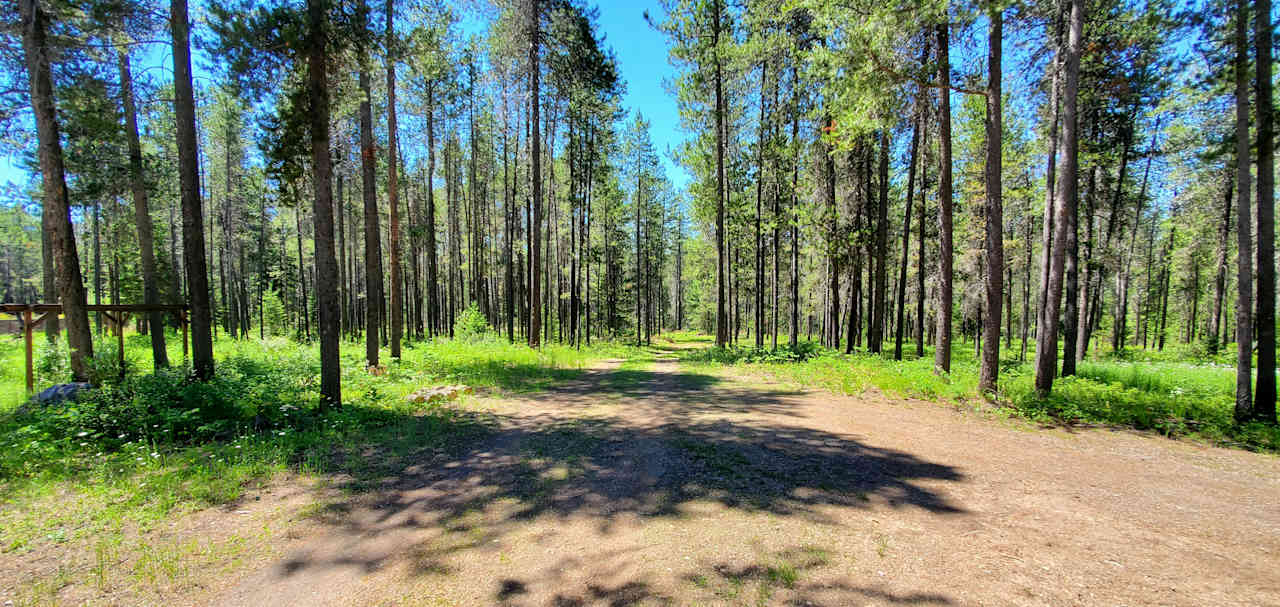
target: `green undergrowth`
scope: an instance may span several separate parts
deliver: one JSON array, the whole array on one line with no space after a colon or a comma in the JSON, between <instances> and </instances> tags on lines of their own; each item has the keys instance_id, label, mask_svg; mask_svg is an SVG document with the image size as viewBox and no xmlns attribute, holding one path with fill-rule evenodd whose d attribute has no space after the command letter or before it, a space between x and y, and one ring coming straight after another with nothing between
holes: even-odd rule
<instances>
[{"instance_id":1,"label":"green undergrowth","mask_svg":"<svg viewBox=\"0 0 1280 607\"><path fill-rule=\"evenodd\" d=\"M1107 355L1080 363L1077 376L1056 379L1051 395L1042 399L1034 391L1033 353L1023 362L1010 358L1001 361L1000 392L994 402L998 410L1044 423L1103 424L1153 431L1168 436L1184 436L1247 449L1273 452L1280 451L1280 427L1262 424L1236 424L1233 418L1235 370L1208 356L1208 363L1193 359L1200 352L1187 348L1174 352L1172 348L1166 353L1129 352L1123 356ZM734 346L683 351L682 363L691 369L711 372L724 366L769 374L784 381L845 394L857 394L873 387L893 395L952 403L983 403L977 390L978 364L971 344L958 344L953 352L951 373L944 377L935 373L931 348L918 358L913 344L906 347L903 361L892 360L891 345L883 356L859 352L846 354L803 341L797 348L759 349Z\"/></svg>"},{"instance_id":2,"label":"green undergrowth","mask_svg":"<svg viewBox=\"0 0 1280 607\"><path fill-rule=\"evenodd\" d=\"M154 373L137 371L143 364L150 368L149 342L145 336L130 336L126 342L127 379L105 381L85 398L53 407L23 411L22 342L0 340L0 433L0 551L22 550L44 542L63 542L128 528L145 529L177 511L235 502L249 489L284 471L317 475L340 470L356 476L392 452L440 447L486 430L484 419L461 406L444 407L410 403L404 396L422 386L457 383L498 392L537 390L573 376L597 359L629 356L636 348L605 341L581 349L552 344L536 350L479 332L465 339L410 343L397 362L383 349L380 373L366 371L363 343L342 344L343 407L319 409L318 348L278 338L262 341L221 339L215 344L217 376L210 382L193 382L184 366ZM117 351L100 344L94 366L109 367L102 377L118 378ZM60 372L52 361L38 372L41 385L51 384ZM41 344L37 357L48 362L62 353ZM181 362L180 345L172 359Z\"/></svg>"}]
</instances>

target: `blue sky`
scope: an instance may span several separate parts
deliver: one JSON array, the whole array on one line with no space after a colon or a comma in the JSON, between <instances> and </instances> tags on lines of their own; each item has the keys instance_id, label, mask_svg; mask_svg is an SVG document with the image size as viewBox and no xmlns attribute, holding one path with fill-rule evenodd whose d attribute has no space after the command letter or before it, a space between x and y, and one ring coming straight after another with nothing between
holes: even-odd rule
<instances>
[{"instance_id":1,"label":"blue sky","mask_svg":"<svg viewBox=\"0 0 1280 607\"><path fill-rule=\"evenodd\" d=\"M690 179L688 174L671 160L667 151L676 149L685 137L681 129L676 101L665 92L664 83L675 75L669 62L666 38L644 21L643 14L646 9L656 19L661 19L664 13L656 0L609 0L599 4L600 12L599 24L608 47L613 48L627 86L623 103L632 118L638 108L651 123L651 135L656 148L660 153L669 177L678 189L683 189ZM19 159L16 155L0 154L0 185L8 181L24 186L32 176L18 166ZM167 73L170 59L167 49L153 48L151 53ZM196 63L203 63L202 58L197 56Z\"/></svg>"},{"instance_id":2,"label":"blue sky","mask_svg":"<svg viewBox=\"0 0 1280 607\"><path fill-rule=\"evenodd\" d=\"M649 25L642 16L646 9L655 21L661 21L666 15L656 0L611 0L599 4L600 12L599 25L605 37L606 45L613 48L627 86L623 101L624 105L631 113L632 118L638 109L651 124L651 134L655 147L659 152L669 177L679 191L690 181L690 175L681 167L673 162L668 151L674 151L685 139L680 123L676 101L666 90L664 82L673 78L675 73L668 59L668 49L666 37Z\"/></svg>"}]
</instances>

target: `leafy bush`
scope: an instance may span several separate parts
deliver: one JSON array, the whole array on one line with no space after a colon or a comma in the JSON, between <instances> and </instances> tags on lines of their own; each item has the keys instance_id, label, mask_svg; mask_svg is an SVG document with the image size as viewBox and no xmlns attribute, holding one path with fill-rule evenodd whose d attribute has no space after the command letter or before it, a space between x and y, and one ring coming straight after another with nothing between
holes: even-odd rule
<instances>
[{"instance_id":1,"label":"leafy bush","mask_svg":"<svg viewBox=\"0 0 1280 607\"><path fill-rule=\"evenodd\" d=\"M262 297L262 317L265 330L264 332L273 336L280 336L285 334L287 326L287 314L279 295L273 290L266 290Z\"/></svg>"},{"instance_id":2,"label":"leafy bush","mask_svg":"<svg viewBox=\"0 0 1280 607\"><path fill-rule=\"evenodd\" d=\"M684 359L691 362L728 364L743 363L765 363L802 362L826 354L835 354L830 350L825 350L815 342L799 342L794 349L789 345L783 345L776 349L768 348L742 347L730 345L725 347L717 347L695 350L684 355Z\"/></svg>"},{"instance_id":3,"label":"leafy bush","mask_svg":"<svg viewBox=\"0 0 1280 607\"><path fill-rule=\"evenodd\" d=\"M455 338L465 342L474 342L484 340L490 332L490 326L474 301L460 315L455 322L454 328Z\"/></svg>"}]
</instances>

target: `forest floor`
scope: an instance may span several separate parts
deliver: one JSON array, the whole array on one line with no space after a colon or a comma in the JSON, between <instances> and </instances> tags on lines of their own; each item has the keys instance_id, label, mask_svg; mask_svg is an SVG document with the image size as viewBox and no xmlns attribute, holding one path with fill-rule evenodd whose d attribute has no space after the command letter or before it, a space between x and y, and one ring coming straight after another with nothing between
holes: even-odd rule
<instances>
[{"instance_id":1,"label":"forest floor","mask_svg":"<svg viewBox=\"0 0 1280 607\"><path fill-rule=\"evenodd\" d=\"M321 476L281 478L234 504L186 515L164 530L181 549L154 574L179 578L162 603L234 605L850 605L947 604L1280 605L1280 458L1122 430L1041 426L1017 419L867 392L855 398L802 389L762 376L736 376L732 367L693 372L681 367L674 346L650 349L650 359L611 360L544 391L520 394L480 393L455 405L475 433L444 448L361 453L377 465ZM48 548L0 561L15 576L45 576L61 557ZM76 603L97 593L69 586L55 596ZM138 604L148 597L106 594L105 603Z\"/></svg>"}]
</instances>

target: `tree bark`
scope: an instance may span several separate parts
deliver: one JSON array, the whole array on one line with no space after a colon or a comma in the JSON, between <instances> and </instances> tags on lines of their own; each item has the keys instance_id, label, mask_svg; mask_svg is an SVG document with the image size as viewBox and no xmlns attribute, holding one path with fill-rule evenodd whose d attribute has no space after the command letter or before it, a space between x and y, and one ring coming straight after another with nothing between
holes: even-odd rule
<instances>
[{"instance_id":1,"label":"tree bark","mask_svg":"<svg viewBox=\"0 0 1280 607\"><path fill-rule=\"evenodd\" d=\"M386 50L387 124L388 134L387 157L387 190L389 210L390 282L390 356L398 360L401 356L401 345L404 329L404 311L402 275L400 214L399 209L397 142L398 132L396 109L396 44L394 30L394 0L386 0L386 13L385 38ZM321 0L308 0L314 2Z\"/></svg>"},{"instance_id":2,"label":"tree bark","mask_svg":"<svg viewBox=\"0 0 1280 607\"><path fill-rule=\"evenodd\" d=\"M1054 228L1045 309L1042 315L1045 322L1037 331L1035 389L1042 398L1051 392L1056 369L1059 322L1058 311L1062 303L1063 278L1070 215L1074 210L1077 187L1078 160L1077 117L1077 94L1079 75L1080 51L1084 17L1083 0L1070 0L1069 30L1063 65L1063 87L1061 136L1063 149L1057 163L1059 181L1055 189Z\"/></svg>"},{"instance_id":3,"label":"tree bark","mask_svg":"<svg viewBox=\"0 0 1280 607\"><path fill-rule=\"evenodd\" d=\"M193 367L198 378L205 381L212 378L214 371L210 293L207 272L197 149L197 136L190 56L187 0L171 0L171 30L173 42L173 64L174 72L176 133L182 209L183 239L183 253L186 270L188 295L191 311L190 317Z\"/></svg>"},{"instance_id":4,"label":"tree bark","mask_svg":"<svg viewBox=\"0 0 1280 607\"><path fill-rule=\"evenodd\" d=\"M1234 416L1237 422L1245 422L1253 417L1252 382L1252 300L1253 260L1250 155L1250 127L1248 74L1249 54L1247 30L1248 16L1248 0L1237 0L1234 29L1235 162L1237 213L1236 217L1237 263L1236 340L1237 346L1236 383Z\"/></svg>"},{"instance_id":5,"label":"tree bark","mask_svg":"<svg viewBox=\"0 0 1280 607\"><path fill-rule=\"evenodd\" d=\"M330 152L329 147L329 97L327 77L327 0L308 0L310 35L308 50L308 91L310 99L312 162L314 173L314 232L318 329L320 339L321 381L320 391L322 406L341 406L341 373L339 357L339 313L337 264L334 248L334 231Z\"/></svg>"},{"instance_id":6,"label":"tree bark","mask_svg":"<svg viewBox=\"0 0 1280 607\"><path fill-rule=\"evenodd\" d=\"M712 28L712 52L714 56L714 104L716 175L716 220L717 278L716 347L723 347L728 343L729 335L728 319L726 305L726 266L727 262L725 250L725 207L726 187L724 150L725 144L725 129L721 62L720 58L721 14L721 0L712 0L713 23Z\"/></svg>"},{"instance_id":7,"label":"tree bark","mask_svg":"<svg viewBox=\"0 0 1280 607\"><path fill-rule=\"evenodd\" d=\"M154 232L150 214L146 186L143 171L142 155L137 126L136 109L133 96L132 79L128 53L124 46L118 50L121 93L129 158L129 174L139 246L145 305L160 305L159 288L154 252ZM154 368L159 369L169 366L164 331L164 312L154 311L148 314L148 321Z\"/></svg>"},{"instance_id":8,"label":"tree bark","mask_svg":"<svg viewBox=\"0 0 1280 607\"><path fill-rule=\"evenodd\" d=\"M382 264L381 235L376 187L376 161L372 130L371 94L367 63L368 59L367 49L362 46L358 49L360 101L359 106L363 204L364 210L365 270L366 292L365 317L366 363L368 367L378 367L382 320L382 303L384 288ZM356 10L359 30L368 30L368 7L365 0L359 0Z\"/></svg>"},{"instance_id":9,"label":"tree bark","mask_svg":"<svg viewBox=\"0 0 1280 607\"><path fill-rule=\"evenodd\" d=\"M934 367L935 373L943 375L950 373L952 330L953 287L953 244L952 153L950 101L949 22L937 26L938 56L939 102L940 169L939 184L939 298Z\"/></svg>"},{"instance_id":10,"label":"tree bark","mask_svg":"<svg viewBox=\"0 0 1280 607\"><path fill-rule=\"evenodd\" d=\"M1274 152L1272 72L1272 41L1271 0L1257 0L1255 4L1256 90L1257 175L1258 221L1257 315L1255 319L1257 346L1257 377L1253 410L1255 419L1270 424L1276 424L1276 407L1277 389L1276 382L1275 265Z\"/></svg>"},{"instance_id":11,"label":"tree bark","mask_svg":"<svg viewBox=\"0 0 1280 607\"><path fill-rule=\"evenodd\" d=\"M530 110L530 152L532 199L532 208L530 220L530 273L528 346L536 348L540 346L542 333L541 304L541 279L539 275L542 266L541 237L542 205L541 148L541 134L539 124L540 96L540 8L541 0L530 0L531 8L529 36L530 42L529 53L531 101Z\"/></svg>"},{"instance_id":12,"label":"tree bark","mask_svg":"<svg viewBox=\"0 0 1280 607\"><path fill-rule=\"evenodd\" d=\"M916 176L916 167L919 155L920 123L919 111L912 125L912 137L909 158L907 187L905 197L905 214L903 224L902 253L897 284L896 302L897 308L895 327L895 336L894 359L902 361L904 333L904 321L906 302L906 288L911 225Z\"/></svg>"},{"instance_id":13,"label":"tree bark","mask_svg":"<svg viewBox=\"0 0 1280 607\"><path fill-rule=\"evenodd\" d=\"M988 61L989 83L986 100L986 153L985 170L986 192L986 290L985 313L982 331L983 346L978 388L980 392L995 393L998 387L1000 347L1000 325L1003 300L1004 257L1003 250L1002 175L1002 144L1003 134L1002 111L1002 41L1003 17L1001 8L991 7L990 14Z\"/></svg>"},{"instance_id":14,"label":"tree bark","mask_svg":"<svg viewBox=\"0 0 1280 607\"><path fill-rule=\"evenodd\" d=\"M1216 271L1214 281L1214 298L1209 320L1208 341L1210 353L1216 355L1222 345L1220 339L1223 316L1222 311L1225 298L1228 257L1230 230L1232 215L1232 196L1234 192L1234 180L1228 180L1223 203L1223 211L1222 220L1219 226L1216 256Z\"/></svg>"},{"instance_id":15,"label":"tree bark","mask_svg":"<svg viewBox=\"0 0 1280 607\"><path fill-rule=\"evenodd\" d=\"M428 335L433 337L439 332L440 324L439 280L438 259L436 235L436 213L434 191L435 145L434 110L434 79L428 79L426 86L426 119L427 145L426 206L424 223L427 279L427 319Z\"/></svg>"},{"instance_id":16,"label":"tree bark","mask_svg":"<svg viewBox=\"0 0 1280 607\"><path fill-rule=\"evenodd\" d=\"M798 348L798 340L800 316L799 311L799 248L800 244L799 233L799 188L798 181L800 165L799 115L800 116L798 67L792 67L792 120L791 139L794 152L792 181L791 185L790 228L791 242L790 311L789 344L793 352Z\"/></svg>"},{"instance_id":17,"label":"tree bark","mask_svg":"<svg viewBox=\"0 0 1280 607\"><path fill-rule=\"evenodd\" d=\"M882 352L884 339L887 290L888 230L889 152L890 142L888 132L883 130L879 135L879 162L877 183L879 187L875 233L875 270L872 289L872 309L871 328L868 339L868 351L877 354Z\"/></svg>"}]
</instances>

